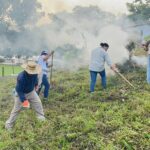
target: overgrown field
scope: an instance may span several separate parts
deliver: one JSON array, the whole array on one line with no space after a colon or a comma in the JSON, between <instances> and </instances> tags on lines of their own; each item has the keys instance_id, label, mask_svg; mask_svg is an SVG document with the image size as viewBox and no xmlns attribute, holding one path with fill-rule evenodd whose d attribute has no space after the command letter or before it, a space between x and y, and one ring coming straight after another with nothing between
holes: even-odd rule
<instances>
[{"instance_id":1,"label":"overgrown field","mask_svg":"<svg viewBox=\"0 0 150 150\"><path fill-rule=\"evenodd\" d=\"M0 86L0 149L3 150L149 150L150 148L150 86L145 83L145 70L143 69L135 72L127 73L123 74L136 86L136 90L127 86L118 76L110 77L108 79L108 87L106 90L102 90L100 86L100 81L97 82L96 92L93 94L89 94L89 74L88 70L80 70L77 72L72 73L66 72L54 72L54 78L53 89L51 90L48 103L43 103L44 110L48 121L43 122L39 122L36 118L33 110L25 110L21 112L13 129L11 132L5 131L4 126L5 122L9 115L13 106L13 100L11 95L11 91L15 84L15 79L7 78L1 79Z\"/></svg>"}]
</instances>

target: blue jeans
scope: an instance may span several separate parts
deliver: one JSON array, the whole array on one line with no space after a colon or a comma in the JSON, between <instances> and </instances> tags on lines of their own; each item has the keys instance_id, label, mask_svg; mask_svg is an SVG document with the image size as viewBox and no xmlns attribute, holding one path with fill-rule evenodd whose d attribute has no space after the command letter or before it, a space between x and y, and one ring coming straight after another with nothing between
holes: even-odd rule
<instances>
[{"instance_id":1,"label":"blue jeans","mask_svg":"<svg viewBox=\"0 0 150 150\"><path fill-rule=\"evenodd\" d=\"M147 62L147 83L150 84L150 55L148 55Z\"/></svg>"},{"instance_id":2,"label":"blue jeans","mask_svg":"<svg viewBox=\"0 0 150 150\"><path fill-rule=\"evenodd\" d=\"M44 98L48 98L49 93L50 85L48 81L47 75L43 75L42 80L41 86L38 92L38 94L39 94L43 86L44 86Z\"/></svg>"},{"instance_id":3,"label":"blue jeans","mask_svg":"<svg viewBox=\"0 0 150 150\"><path fill-rule=\"evenodd\" d=\"M90 71L91 80L90 87L90 92L94 92L96 82L97 76L98 73L101 77L101 82L102 80L101 84L102 82L102 87L105 88L106 88L106 75L105 70L104 70L100 72Z\"/></svg>"}]
</instances>

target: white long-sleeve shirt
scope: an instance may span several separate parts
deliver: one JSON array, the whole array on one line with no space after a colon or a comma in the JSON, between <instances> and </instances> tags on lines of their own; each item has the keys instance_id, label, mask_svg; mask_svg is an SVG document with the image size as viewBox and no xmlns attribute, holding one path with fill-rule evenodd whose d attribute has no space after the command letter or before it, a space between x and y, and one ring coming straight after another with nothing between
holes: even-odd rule
<instances>
[{"instance_id":1,"label":"white long-sleeve shirt","mask_svg":"<svg viewBox=\"0 0 150 150\"><path fill-rule=\"evenodd\" d=\"M105 68L105 61L111 68L112 64L111 60L108 54L103 48L99 47L97 48L92 51L90 64L89 69L91 71L100 72L104 70Z\"/></svg>"},{"instance_id":2,"label":"white long-sleeve shirt","mask_svg":"<svg viewBox=\"0 0 150 150\"><path fill-rule=\"evenodd\" d=\"M48 68L45 60L44 59L45 56L43 55L41 56L39 56L38 63L41 67L42 68L42 72L38 75L38 85L41 85L42 81L43 75L46 75L47 77L48 72Z\"/></svg>"},{"instance_id":3,"label":"white long-sleeve shirt","mask_svg":"<svg viewBox=\"0 0 150 150\"><path fill-rule=\"evenodd\" d=\"M43 55L41 56L40 56L38 60L38 64L41 66L42 70L42 74L43 74L47 75L48 71L47 63L44 59L45 56Z\"/></svg>"}]
</instances>

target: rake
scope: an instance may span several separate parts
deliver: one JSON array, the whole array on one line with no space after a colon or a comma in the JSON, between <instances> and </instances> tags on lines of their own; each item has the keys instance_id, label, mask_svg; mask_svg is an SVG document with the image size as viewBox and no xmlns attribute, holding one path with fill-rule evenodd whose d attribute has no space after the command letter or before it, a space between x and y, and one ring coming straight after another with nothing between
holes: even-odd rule
<instances>
[{"instance_id":1,"label":"rake","mask_svg":"<svg viewBox=\"0 0 150 150\"><path fill-rule=\"evenodd\" d=\"M136 87L130 82L130 81L126 79L124 75L122 75L119 71L115 71L127 84L128 82L128 86L129 85L134 88Z\"/></svg>"}]
</instances>

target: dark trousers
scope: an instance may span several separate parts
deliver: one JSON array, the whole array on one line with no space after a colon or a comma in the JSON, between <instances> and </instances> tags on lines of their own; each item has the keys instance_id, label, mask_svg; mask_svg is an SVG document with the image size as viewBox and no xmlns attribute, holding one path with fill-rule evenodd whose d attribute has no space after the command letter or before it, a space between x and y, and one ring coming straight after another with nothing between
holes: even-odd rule
<instances>
[{"instance_id":1,"label":"dark trousers","mask_svg":"<svg viewBox=\"0 0 150 150\"><path fill-rule=\"evenodd\" d=\"M102 82L102 87L105 88L106 88L106 74L105 70L104 70L100 72L90 71L91 80L90 85L90 92L94 92L95 87L97 78L97 74L99 74L101 77L101 82L102 80L101 84Z\"/></svg>"},{"instance_id":2,"label":"dark trousers","mask_svg":"<svg viewBox=\"0 0 150 150\"><path fill-rule=\"evenodd\" d=\"M50 86L50 83L49 83L47 75L43 75L42 80L41 86L40 87L38 93L39 94L43 86L44 86L44 98L48 98Z\"/></svg>"}]
</instances>

